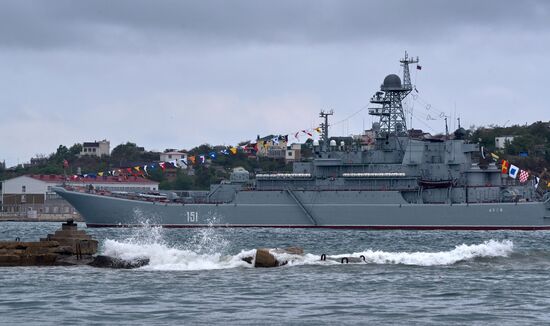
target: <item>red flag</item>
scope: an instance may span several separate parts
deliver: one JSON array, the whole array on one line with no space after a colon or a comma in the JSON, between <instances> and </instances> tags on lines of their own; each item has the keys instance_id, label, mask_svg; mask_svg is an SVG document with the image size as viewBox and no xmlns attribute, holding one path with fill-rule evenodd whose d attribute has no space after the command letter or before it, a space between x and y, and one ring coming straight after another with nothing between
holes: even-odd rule
<instances>
[{"instance_id":1,"label":"red flag","mask_svg":"<svg viewBox=\"0 0 550 326\"><path fill-rule=\"evenodd\" d=\"M165 162L159 162L159 165L164 172L165 169Z\"/></svg>"},{"instance_id":2,"label":"red flag","mask_svg":"<svg viewBox=\"0 0 550 326\"><path fill-rule=\"evenodd\" d=\"M521 170L520 173L519 179L521 183L525 183L528 180L529 174L527 171L523 170Z\"/></svg>"},{"instance_id":3,"label":"red flag","mask_svg":"<svg viewBox=\"0 0 550 326\"><path fill-rule=\"evenodd\" d=\"M504 160L502 162L501 170L503 174L508 174L509 165L510 165L508 161Z\"/></svg>"}]
</instances>

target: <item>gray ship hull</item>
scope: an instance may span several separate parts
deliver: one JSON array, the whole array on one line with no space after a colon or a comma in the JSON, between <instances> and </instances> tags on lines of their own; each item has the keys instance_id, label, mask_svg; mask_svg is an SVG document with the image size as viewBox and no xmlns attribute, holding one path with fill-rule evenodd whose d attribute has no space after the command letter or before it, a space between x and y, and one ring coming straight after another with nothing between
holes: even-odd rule
<instances>
[{"instance_id":1,"label":"gray ship hull","mask_svg":"<svg viewBox=\"0 0 550 326\"><path fill-rule=\"evenodd\" d=\"M386 229L454 229L483 230L506 229L531 230L550 229L550 204L539 202L452 204L412 204L405 202L398 191L239 191L231 203L207 204L185 204L150 202L118 198L74 191L59 188L55 191L74 206L84 218L88 227L115 227L138 226L144 223L169 227L202 227L209 226L220 227L345 228Z\"/></svg>"}]
</instances>

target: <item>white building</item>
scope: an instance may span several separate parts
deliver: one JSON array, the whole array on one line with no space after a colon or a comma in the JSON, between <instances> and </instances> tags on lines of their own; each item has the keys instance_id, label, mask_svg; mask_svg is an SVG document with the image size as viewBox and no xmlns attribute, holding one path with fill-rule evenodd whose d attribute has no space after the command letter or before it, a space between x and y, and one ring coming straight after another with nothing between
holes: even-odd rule
<instances>
[{"instance_id":1,"label":"white building","mask_svg":"<svg viewBox=\"0 0 550 326\"><path fill-rule=\"evenodd\" d=\"M495 137L495 145L496 149L504 149L506 145L507 142L511 143L513 141L514 137L515 136L504 136L502 137Z\"/></svg>"},{"instance_id":2,"label":"white building","mask_svg":"<svg viewBox=\"0 0 550 326\"><path fill-rule=\"evenodd\" d=\"M162 162L169 162L175 160L176 160L178 164L181 164L181 159L187 160L187 153L183 152L171 151L168 152L160 153L160 159L158 159Z\"/></svg>"},{"instance_id":3,"label":"white building","mask_svg":"<svg viewBox=\"0 0 550 326\"><path fill-rule=\"evenodd\" d=\"M290 162L299 161L301 158L301 147L302 145L298 143L294 143L289 146L286 151L285 160L286 162Z\"/></svg>"},{"instance_id":4,"label":"white building","mask_svg":"<svg viewBox=\"0 0 550 326\"><path fill-rule=\"evenodd\" d=\"M87 186L91 185L96 189L100 190L121 191L154 191L158 190L158 183L150 180L139 177L131 177L125 178L108 176L93 178L80 178L73 180L66 181L64 176L58 175L25 175L3 181L1 189L2 205L1 211L8 212L19 212L22 210L26 211L30 209L38 211L42 213L66 213L75 212L71 205L52 191L52 187L60 185L65 181L66 185L77 186Z\"/></svg>"},{"instance_id":5,"label":"white building","mask_svg":"<svg viewBox=\"0 0 550 326\"><path fill-rule=\"evenodd\" d=\"M82 148L82 152L81 150L80 156L87 155L100 157L104 155L110 156L110 142L106 140L101 140L103 141L85 142L83 143Z\"/></svg>"}]
</instances>

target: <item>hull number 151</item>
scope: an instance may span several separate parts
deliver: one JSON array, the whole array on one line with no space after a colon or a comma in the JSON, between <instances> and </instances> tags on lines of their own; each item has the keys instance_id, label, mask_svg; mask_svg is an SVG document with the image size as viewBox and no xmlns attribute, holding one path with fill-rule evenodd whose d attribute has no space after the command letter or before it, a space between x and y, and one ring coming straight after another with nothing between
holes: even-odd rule
<instances>
[{"instance_id":1,"label":"hull number 151","mask_svg":"<svg viewBox=\"0 0 550 326\"><path fill-rule=\"evenodd\" d=\"M187 220L187 222L197 222L198 220L198 212L195 211L191 212L187 211L189 212L186 212Z\"/></svg>"}]
</instances>

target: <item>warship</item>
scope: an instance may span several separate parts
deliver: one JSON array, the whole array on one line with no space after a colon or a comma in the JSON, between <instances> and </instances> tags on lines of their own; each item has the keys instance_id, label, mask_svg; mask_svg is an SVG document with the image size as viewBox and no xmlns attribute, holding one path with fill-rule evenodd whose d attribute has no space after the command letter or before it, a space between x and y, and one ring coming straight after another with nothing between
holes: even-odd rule
<instances>
[{"instance_id":1,"label":"warship","mask_svg":"<svg viewBox=\"0 0 550 326\"><path fill-rule=\"evenodd\" d=\"M437 138L412 137L407 128L403 100L415 89L411 82L409 65L419 61L406 55L400 61L403 71L403 79L394 74L386 75L380 88L370 100L369 114L380 120L373 123L372 140L367 147L344 141L338 142L329 136L329 118L334 112L320 111L322 138L312 144L313 159L293 162L292 173L257 173L253 176L243 168L235 168L228 179L211 186L209 191L168 192L151 195L77 189L66 186L56 187L55 191L72 205L83 217L88 227L115 227L140 226L146 219L151 224L169 227L255 227L405 229L493 230L500 229L535 230L550 229L550 194L537 193L531 182L521 183L503 174L495 162L479 164L480 145L466 141L466 131L460 127L452 134Z\"/></svg>"}]
</instances>

